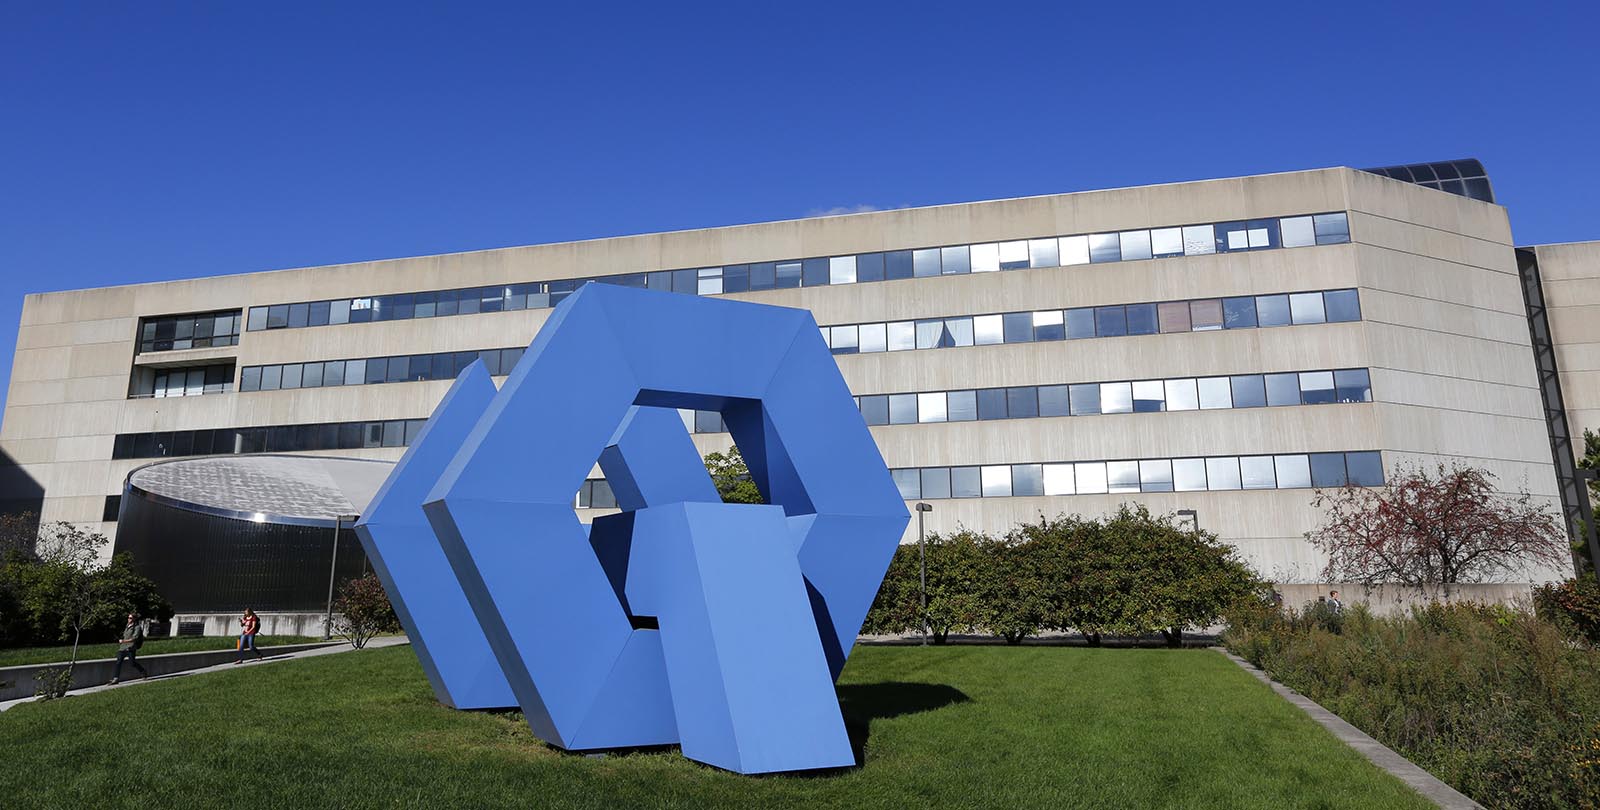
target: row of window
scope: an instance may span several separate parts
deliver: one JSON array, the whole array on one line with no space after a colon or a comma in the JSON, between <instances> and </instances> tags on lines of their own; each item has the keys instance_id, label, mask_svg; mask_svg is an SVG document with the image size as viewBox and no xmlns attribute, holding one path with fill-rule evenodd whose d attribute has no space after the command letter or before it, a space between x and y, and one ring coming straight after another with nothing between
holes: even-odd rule
<instances>
[{"instance_id":1,"label":"row of window","mask_svg":"<svg viewBox=\"0 0 1600 810\"><path fill-rule=\"evenodd\" d=\"M1380 453L1376 451L1059 463L905 468L890 471L905 500L995 497L1058 496L1089 494L1317 488L1351 486L1377 487L1384 483ZM574 503L579 508L609 509L618 507L614 493L605 479L589 479L580 487Z\"/></svg>"},{"instance_id":2,"label":"row of window","mask_svg":"<svg viewBox=\"0 0 1600 810\"><path fill-rule=\"evenodd\" d=\"M702 295L773 289L850 284L899 279L1245 251L1349 242L1348 215L1336 213L906 250L716 267L631 273L585 278L285 304L249 308L247 331L422 318L552 307L587 281Z\"/></svg>"},{"instance_id":3,"label":"row of window","mask_svg":"<svg viewBox=\"0 0 1600 810\"><path fill-rule=\"evenodd\" d=\"M1334 370L1017 387L856 396L855 400L869 426L1108 414L1265 407L1373 401L1368 369ZM694 433L727 433L719 411L698 410L686 422Z\"/></svg>"},{"instance_id":4,"label":"row of window","mask_svg":"<svg viewBox=\"0 0 1600 810\"><path fill-rule=\"evenodd\" d=\"M230 310L141 319L138 348L141 353L162 351L232 346L238 344L241 328L241 310Z\"/></svg>"},{"instance_id":5,"label":"row of window","mask_svg":"<svg viewBox=\"0 0 1600 810\"><path fill-rule=\"evenodd\" d=\"M224 393L232 391L234 365L230 362L197 367L152 369L136 368L130 398L159 398Z\"/></svg>"},{"instance_id":6,"label":"row of window","mask_svg":"<svg viewBox=\"0 0 1600 810\"><path fill-rule=\"evenodd\" d=\"M947 467L905 468L890 471L903 497L908 500L1119 493L1212 491L1384 485L1380 454L1376 451L1357 452L1270 455Z\"/></svg>"},{"instance_id":7,"label":"row of window","mask_svg":"<svg viewBox=\"0 0 1600 810\"><path fill-rule=\"evenodd\" d=\"M1360 320L1359 298L1355 289L1337 290L1092 307L819 327L834 355L1164 333L1270 327Z\"/></svg>"},{"instance_id":8,"label":"row of window","mask_svg":"<svg viewBox=\"0 0 1600 810\"><path fill-rule=\"evenodd\" d=\"M238 428L228 428L124 434L114 437L113 459L131 459L271 452L275 453L408 446L424 425L425 419L364 421Z\"/></svg>"},{"instance_id":9,"label":"row of window","mask_svg":"<svg viewBox=\"0 0 1600 810\"><path fill-rule=\"evenodd\" d=\"M501 349L410 355L245 367L241 375L240 391L244 392L433 380L452 380L474 361L482 359L490 375L509 374L525 351L525 346Z\"/></svg>"}]
</instances>

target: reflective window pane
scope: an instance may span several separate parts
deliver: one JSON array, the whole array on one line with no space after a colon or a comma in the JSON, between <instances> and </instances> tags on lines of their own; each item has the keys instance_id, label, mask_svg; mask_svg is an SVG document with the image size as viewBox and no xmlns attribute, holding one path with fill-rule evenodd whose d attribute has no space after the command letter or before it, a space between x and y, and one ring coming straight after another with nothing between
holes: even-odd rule
<instances>
[{"instance_id":1,"label":"reflective window pane","mask_svg":"<svg viewBox=\"0 0 1600 810\"><path fill-rule=\"evenodd\" d=\"M1243 489L1272 489L1276 487L1276 481L1273 456L1246 456L1239 458L1240 477Z\"/></svg>"},{"instance_id":2,"label":"reflective window pane","mask_svg":"<svg viewBox=\"0 0 1600 810\"><path fill-rule=\"evenodd\" d=\"M1037 388L1031 386L1007 388L1006 390L1009 418L1032 418L1038 416Z\"/></svg>"},{"instance_id":3,"label":"reflective window pane","mask_svg":"<svg viewBox=\"0 0 1600 810\"><path fill-rule=\"evenodd\" d=\"M1003 315L984 315L972 317L974 336L973 341L975 345L987 345L1005 343Z\"/></svg>"},{"instance_id":4,"label":"reflective window pane","mask_svg":"<svg viewBox=\"0 0 1600 810\"><path fill-rule=\"evenodd\" d=\"M1126 314L1124 307L1120 306L1095 307L1096 335L1100 337L1121 336L1128 334Z\"/></svg>"},{"instance_id":5,"label":"reflective window pane","mask_svg":"<svg viewBox=\"0 0 1600 810\"><path fill-rule=\"evenodd\" d=\"M1255 299L1251 297L1223 298L1223 310L1224 328L1232 329L1237 328L1253 328L1257 326L1257 319Z\"/></svg>"},{"instance_id":6,"label":"reflective window pane","mask_svg":"<svg viewBox=\"0 0 1600 810\"><path fill-rule=\"evenodd\" d=\"M855 276L857 282L873 282L885 280L885 274L884 253L871 253L869 254L862 254L855 257Z\"/></svg>"},{"instance_id":7,"label":"reflective window pane","mask_svg":"<svg viewBox=\"0 0 1600 810\"><path fill-rule=\"evenodd\" d=\"M953 498L971 498L980 497L982 493L982 487L980 475L980 467L957 467L951 468L951 492Z\"/></svg>"},{"instance_id":8,"label":"reflective window pane","mask_svg":"<svg viewBox=\"0 0 1600 810\"><path fill-rule=\"evenodd\" d=\"M1361 320L1361 315L1357 292L1353 289L1327 292L1323 294L1326 318L1328 322L1351 322Z\"/></svg>"},{"instance_id":9,"label":"reflective window pane","mask_svg":"<svg viewBox=\"0 0 1600 810\"><path fill-rule=\"evenodd\" d=\"M885 254L885 275L887 279L892 280L904 279L914 277L912 251L890 251Z\"/></svg>"},{"instance_id":10,"label":"reflective window pane","mask_svg":"<svg viewBox=\"0 0 1600 810\"><path fill-rule=\"evenodd\" d=\"M1159 328L1162 333L1174 333L1191 331L1190 306L1188 302L1181 301L1177 302L1166 302L1158 305L1158 312Z\"/></svg>"},{"instance_id":11,"label":"reflective window pane","mask_svg":"<svg viewBox=\"0 0 1600 810\"><path fill-rule=\"evenodd\" d=\"M1195 491L1203 491L1207 489L1207 483L1204 459L1194 458L1174 459L1172 463L1173 489L1180 492Z\"/></svg>"},{"instance_id":12,"label":"reflective window pane","mask_svg":"<svg viewBox=\"0 0 1600 810\"><path fill-rule=\"evenodd\" d=\"M1292 455L1279 455L1274 457L1274 463L1278 488L1285 489L1311 487L1311 477L1307 454L1294 454Z\"/></svg>"},{"instance_id":13,"label":"reflective window pane","mask_svg":"<svg viewBox=\"0 0 1600 810\"><path fill-rule=\"evenodd\" d=\"M1351 486L1375 487L1384 485L1384 477L1380 454L1376 451L1354 452L1345 454L1348 480Z\"/></svg>"},{"instance_id":14,"label":"reflective window pane","mask_svg":"<svg viewBox=\"0 0 1600 810\"><path fill-rule=\"evenodd\" d=\"M1121 260L1121 243L1118 234L1113 233L1093 234L1088 237L1089 243L1090 261L1098 263L1103 262L1113 262Z\"/></svg>"},{"instance_id":15,"label":"reflective window pane","mask_svg":"<svg viewBox=\"0 0 1600 810\"><path fill-rule=\"evenodd\" d=\"M916 348L916 325L910 321L889 322L886 327L887 341L887 347L889 351L897 351L908 350Z\"/></svg>"},{"instance_id":16,"label":"reflective window pane","mask_svg":"<svg viewBox=\"0 0 1600 810\"><path fill-rule=\"evenodd\" d=\"M1315 453L1309 455L1309 461L1312 486L1320 488L1341 487L1347 485L1347 480L1345 468L1345 457L1343 453Z\"/></svg>"},{"instance_id":17,"label":"reflective window pane","mask_svg":"<svg viewBox=\"0 0 1600 810\"><path fill-rule=\"evenodd\" d=\"M1107 492L1107 475L1104 462L1088 462L1073 464L1076 489L1078 494L1095 494Z\"/></svg>"},{"instance_id":18,"label":"reflective window pane","mask_svg":"<svg viewBox=\"0 0 1600 810\"><path fill-rule=\"evenodd\" d=\"M962 274L970 272L969 248L965 246L954 246L940 249L940 256L943 274Z\"/></svg>"},{"instance_id":19,"label":"reflective window pane","mask_svg":"<svg viewBox=\"0 0 1600 810\"><path fill-rule=\"evenodd\" d=\"M945 345L957 347L966 346L971 346L975 344L975 334L974 319L969 317L944 319Z\"/></svg>"},{"instance_id":20,"label":"reflective window pane","mask_svg":"<svg viewBox=\"0 0 1600 810\"><path fill-rule=\"evenodd\" d=\"M1152 258L1152 250L1150 232L1148 230L1124 231L1118 234L1119 235L1121 257L1123 261L1146 259Z\"/></svg>"},{"instance_id":21,"label":"reflective window pane","mask_svg":"<svg viewBox=\"0 0 1600 810\"><path fill-rule=\"evenodd\" d=\"M1074 384L1069 386L1070 411L1073 416L1100 414L1100 388L1098 384L1089 383L1087 384Z\"/></svg>"},{"instance_id":22,"label":"reflective window pane","mask_svg":"<svg viewBox=\"0 0 1600 810\"><path fill-rule=\"evenodd\" d=\"M1211 225L1198 225L1182 227L1183 248L1186 256L1209 254L1216 252L1216 239Z\"/></svg>"},{"instance_id":23,"label":"reflective window pane","mask_svg":"<svg viewBox=\"0 0 1600 810\"><path fill-rule=\"evenodd\" d=\"M1029 243L1025 241L1015 241L999 243L999 265L1002 270L1022 269L1030 266L1030 254Z\"/></svg>"},{"instance_id":24,"label":"reflective window pane","mask_svg":"<svg viewBox=\"0 0 1600 810\"><path fill-rule=\"evenodd\" d=\"M1191 327L1193 331L1206 331L1223 329L1223 307L1221 299L1203 299L1189 302L1191 317Z\"/></svg>"},{"instance_id":25,"label":"reflective window pane","mask_svg":"<svg viewBox=\"0 0 1600 810\"><path fill-rule=\"evenodd\" d=\"M1169 411L1195 410L1199 408L1199 398L1196 380L1191 378L1164 380L1165 392L1165 408Z\"/></svg>"},{"instance_id":26,"label":"reflective window pane","mask_svg":"<svg viewBox=\"0 0 1600 810\"><path fill-rule=\"evenodd\" d=\"M1063 315L1060 310L1033 311L1032 316L1033 338L1038 341L1046 341L1061 340L1065 338L1065 331Z\"/></svg>"},{"instance_id":27,"label":"reflective window pane","mask_svg":"<svg viewBox=\"0 0 1600 810\"><path fill-rule=\"evenodd\" d=\"M859 401L859 406L865 422L870 426L889 424L889 414L888 397L884 395L874 395L870 396L862 396Z\"/></svg>"},{"instance_id":28,"label":"reflective window pane","mask_svg":"<svg viewBox=\"0 0 1600 810\"><path fill-rule=\"evenodd\" d=\"M981 467L982 493L983 497L1003 497L1012 495L1011 469L1010 465L994 465Z\"/></svg>"},{"instance_id":29,"label":"reflective window pane","mask_svg":"<svg viewBox=\"0 0 1600 810\"><path fill-rule=\"evenodd\" d=\"M1132 413L1133 407L1132 384L1127 382L1105 383L1100 385L1100 401L1101 413L1109 414L1116 413Z\"/></svg>"},{"instance_id":30,"label":"reflective window pane","mask_svg":"<svg viewBox=\"0 0 1600 810\"><path fill-rule=\"evenodd\" d=\"M1334 372L1335 382L1336 402L1368 402L1372 400L1369 373L1367 369L1351 369Z\"/></svg>"},{"instance_id":31,"label":"reflective window pane","mask_svg":"<svg viewBox=\"0 0 1600 810\"><path fill-rule=\"evenodd\" d=\"M994 388L976 390L977 407L980 420L994 420L1008 418L1007 399L1005 389Z\"/></svg>"},{"instance_id":32,"label":"reflective window pane","mask_svg":"<svg viewBox=\"0 0 1600 810\"><path fill-rule=\"evenodd\" d=\"M1071 236L1058 239L1060 266L1067 266L1090 263L1090 257L1088 237L1084 236Z\"/></svg>"},{"instance_id":33,"label":"reflective window pane","mask_svg":"<svg viewBox=\"0 0 1600 810\"><path fill-rule=\"evenodd\" d=\"M858 349L858 328L854 326L832 326L830 345L833 354L856 354Z\"/></svg>"},{"instance_id":34,"label":"reflective window pane","mask_svg":"<svg viewBox=\"0 0 1600 810\"><path fill-rule=\"evenodd\" d=\"M978 244L970 246L970 269L972 273L995 272L1000 270L999 245L994 243Z\"/></svg>"},{"instance_id":35,"label":"reflective window pane","mask_svg":"<svg viewBox=\"0 0 1600 810\"><path fill-rule=\"evenodd\" d=\"M888 396L890 424L913 424L917 422L917 398L915 394L896 394Z\"/></svg>"},{"instance_id":36,"label":"reflective window pane","mask_svg":"<svg viewBox=\"0 0 1600 810\"><path fill-rule=\"evenodd\" d=\"M1156 304L1130 304L1125 307L1126 312L1127 334L1132 335L1156 334L1158 329Z\"/></svg>"},{"instance_id":37,"label":"reflective window pane","mask_svg":"<svg viewBox=\"0 0 1600 810\"><path fill-rule=\"evenodd\" d=\"M941 392L917 394L918 421L922 423L946 422L945 394Z\"/></svg>"},{"instance_id":38,"label":"reflective window pane","mask_svg":"<svg viewBox=\"0 0 1600 810\"><path fill-rule=\"evenodd\" d=\"M1158 412L1164 410L1165 398L1165 386L1163 381L1157 380L1131 382L1133 412Z\"/></svg>"},{"instance_id":39,"label":"reflective window pane","mask_svg":"<svg viewBox=\"0 0 1600 810\"><path fill-rule=\"evenodd\" d=\"M1003 322L1003 342L1012 343L1033 342L1033 315L1030 311L1020 313L1009 313L1002 316Z\"/></svg>"},{"instance_id":40,"label":"reflective window pane","mask_svg":"<svg viewBox=\"0 0 1600 810\"><path fill-rule=\"evenodd\" d=\"M1335 402L1335 394L1333 372L1322 372L1304 372L1299 374L1299 378L1302 400L1306 404L1323 404Z\"/></svg>"},{"instance_id":41,"label":"reflective window pane","mask_svg":"<svg viewBox=\"0 0 1600 810\"><path fill-rule=\"evenodd\" d=\"M1270 295L1255 297L1257 321L1260 327L1270 327L1287 325L1291 323L1288 295Z\"/></svg>"},{"instance_id":42,"label":"reflective window pane","mask_svg":"<svg viewBox=\"0 0 1600 810\"><path fill-rule=\"evenodd\" d=\"M881 323L864 324L859 327L859 352L864 353L873 353L886 351L887 345L886 325Z\"/></svg>"},{"instance_id":43,"label":"reflective window pane","mask_svg":"<svg viewBox=\"0 0 1600 810\"><path fill-rule=\"evenodd\" d=\"M1168 460L1159 459L1157 460L1144 460L1139 462L1140 490L1144 492L1170 492L1174 490L1172 463Z\"/></svg>"},{"instance_id":44,"label":"reflective window pane","mask_svg":"<svg viewBox=\"0 0 1600 810\"><path fill-rule=\"evenodd\" d=\"M1038 387L1039 415L1046 417L1067 416L1070 412L1068 386L1064 385Z\"/></svg>"},{"instance_id":45,"label":"reflective window pane","mask_svg":"<svg viewBox=\"0 0 1600 810\"><path fill-rule=\"evenodd\" d=\"M1312 216L1285 218L1281 220L1282 243L1284 247L1302 247L1316 244L1315 233L1313 227Z\"/></svg>"},{"instance_id":46,"label":"reflective window pane","mask_svg":"<svg viewBox=\"0 0 1600 810\"><path fill-rule=\"evenodd\" d=\"M1324 323L1326 319L1323 306L1323 298L1320 292L1293 294L1289 296L1292 321L1296 324L1309 324Z\"/></svg>"},{"instance_id":47,"label":"reflective window pane","mask_svg":"<svg viewBox=\"0 0 1600 810\"><path fill-rule=\"evenodd\" d=\"M1314 216L1314 227L1317 244L1330 244L1341 243L1350 241L1350 236L1346 212L1340 212Z\"/></svg>"},{"instance_id":48,"label":"reflective window pane","mask_svg":"<svg viewBox=\"0 0 1600 810\"><path fill-rule=\"evenodd\" d=\"M1297 405L1301 404L1298 373L1281 373L1264 375L1267 402L1268 406L1276 406Z\"/></svg>"},{"instance_id":49,"label":"reflective window pane","mask_svg":"<svg viewBox=\"0 0 1600 810\"><path fill-rule=\"evenodd\" d=\"M1057 239L1037 239L1028 241L1029 265L1034 268L1055 267L1060 265L1060 257Z\"/></svg>"},{"instance_id":50,"label":"reflective window pane","mask_svg":"<svg viewBox=\"0 0 1600 810\"><path fill-rule=\"evenodd\" d=\"M1016 497L1039 496L1044 495L1044 490L1042 474L1042 464L1018 464L1010 466L1011 476L1011 494Z\"/></svg>"},{"instance_id":51,"label":"reflective window pane","mask_svg":"<svg viewBox=\"0 0 1600 810\"><path fill-rule=\"evenodd\" d=\"M1205 459L1207 483L1207 489L1211 491L1240 489L1242 484L1238 459L1234 457L1216 457Z\"/></svg>"},{"instance_id":52,"label":"reflective window pane","mask_svg":"<svg viewBox=\"0 0 1600 810\"><path fill-rule=\"evenodd\" d=\"M1093 309L1085 308L1064 310L1064 319L1067 339L1074 339L1091 338L1096 337L1095 314Z\"/></svg>"},{"instance_id":53,"label":"reflective window pane","mask_svg":"<svg viewBox=\"0 0 1600 810\"><path fill-rule=\"evenodd\" d=\"M1265 387L1262 375L1240 375L1231 377L1232 401L1232 407L1241 408L1263 407L1267 404Z\"/></svg>"},{"instance_id":54,"label":"reflective window pane","mask_svg":"<svg viewBox=\"0 0 1600 810\"><path fill-rule=\"evenodd\" d=\"M941 275L940 251L935 249L920 249L912 251L914 268L914 276L919 277L927 277Z\"/></svg>"},{"instance_id":55,"label":"reflective window pane","mask_svg":"<svg viewBox=\"0 0 1600 810\"><path fill-rule=\"evenodd\" d=\"M806 287L829 285L830 281L829 259L824 258L812 258L801 261L801 271L802 285Z\"/></svg>"},{"instance_id":56,"label":"reflective window pane","mask_svg":"<svg viewBox=\"0 0 1600 810\"><path fill-rule=\"evenodd\" d=\"M1139 472L1139 463L1135 461L1114 461L1105 463L1108 493L1128 493L1140 491Z\"/></svg>"},{"instance_id":57,"label":"reflective window pane","mask_svg":"<svg viewBox=\"0 0 1600 810\"><path fill-rule=\"evenodd\" d=\"M857 282L856 256L841 256L829 258L829 283L834 285L843 284L852 284Z\"/></svg>"},{"instance_id":58,"label":"reflective window pane","mask_svg":"<svg viewBox=\"0 0 1600 810\"><path fill-rule=\"evenodd\" d=\"M1151 251L1155 257L1166 257L1182 255L1184 251L1182 232L1180 228L1153 229L1150 233Z\"/></svg>"},{"instance_id":59,"label":"reflective window pane","mask_svg":"<svg viewBox=\"0 0 1600 810\"><path fill-rule=\"evenodd\" d=\"M1076 493L1072 464L1044 464L1042 468L1042 475L1043 491L1045 495L1071 495Z\"/></svg>"},{"instance_id":60,"label":"reflective window pane","mask_svg":"<svg viewBox=\"0 0 1600 810\"><path fill-rule=\"evenodd\" d=\"M1225 409L1232 408L1231 387L1229 378L1225 377L1198 378L1199 408L1204 409Z\"/></svg>"},{"instance_id":61,"label":"reflective window pane","mask_svg":"<svg viewBox=\"0 0 1600 810\"><path fill-rule=\"evenodd\" d=\"M952 494L950 470L947 466L934 468L922 468L921 473L921 479L922 497L932 499L943 499L950 498Z\"/></svg>"},{"instance_id":62,"label":"reflective window pane","mask_svg":"<svg viewBox=\"0 0 1600 810\"><path fill-rule=\"evenodd\" d=\"M919 469L898 469L890 471L902 498L908 500L914 500L922 498Z\"/></svg>"},{"instance_id":63,"label":"reflective window pane","mask_svg":"<svg viewBox=\"0 0 1600 810\"><path fill-rule=\"evenodd\" d=\"M965 421L973 421L978 419L976 392L972 390L950 391L946 394L948 421L952 422Z\"/></svg>"}]
</instances>

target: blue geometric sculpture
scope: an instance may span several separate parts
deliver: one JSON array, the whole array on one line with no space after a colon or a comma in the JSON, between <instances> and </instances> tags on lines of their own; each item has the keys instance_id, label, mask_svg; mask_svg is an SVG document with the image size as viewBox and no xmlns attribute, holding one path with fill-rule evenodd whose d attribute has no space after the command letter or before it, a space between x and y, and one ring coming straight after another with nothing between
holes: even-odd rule
<instances>
[{"instance_id":1,"label":"blue geometric sculpture","mask_svg":"<svg viewBox=\"0 0 1600 810\"><path fill-rule=\"evenodd\" d=\"M910 515L813 320L806 311L591 283L559 305L420 503L506 680L534 732L552 745L583 750L681 743L685 756L736 772L753 773L848 766L854 761L833 687ZM678 408L720 411L768 505L722 504L677 413ZM622 510L585 526L577 520L572 499L597 459ZM407 602L407 583L397 580L390 595Z\"/></svg>"}]
</instances>

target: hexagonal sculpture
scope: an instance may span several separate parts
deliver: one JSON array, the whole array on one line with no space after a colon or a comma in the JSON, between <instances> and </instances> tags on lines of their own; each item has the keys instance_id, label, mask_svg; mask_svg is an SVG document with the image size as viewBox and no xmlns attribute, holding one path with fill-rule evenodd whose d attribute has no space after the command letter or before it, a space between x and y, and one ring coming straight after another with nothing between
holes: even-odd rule
<instances>
[{"instance_id":1,"label":"hexagonal sculpture","mask_svg":"<svg viewBox=\"0 0 1600 810\"><path fill-rule=\"evenodd\" d=\"M423 498L423 510L510 689L536 734L558 747L586 750L680 743L687 757L743 773L837 767L854 763L833 686L910 516L809 312L589 283L558 307ZM721 504L675 408L719 411L768 504ZM623 510L583 526L573 510L573 497L597 459Z\"/></svg>"}]
</instances>

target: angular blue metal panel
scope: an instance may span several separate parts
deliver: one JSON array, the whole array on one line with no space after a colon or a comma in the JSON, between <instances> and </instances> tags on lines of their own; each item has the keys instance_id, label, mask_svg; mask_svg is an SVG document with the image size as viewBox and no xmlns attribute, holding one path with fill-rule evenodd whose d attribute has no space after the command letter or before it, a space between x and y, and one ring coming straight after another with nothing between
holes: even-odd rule
<instances>
[{"instance_id":1,"label":"angular blue metal panel","mask_svg":"<svg viewBox=\"0 0 1600 810\"><path fill-rule=\"evenodd\" d=\"M387 592L439 702L460 709L511 708L518 704L423 512L421 501L495 394L495 386L481 362L474 362L459 376L354 527Z\"/></svg>"}]
</instances>

